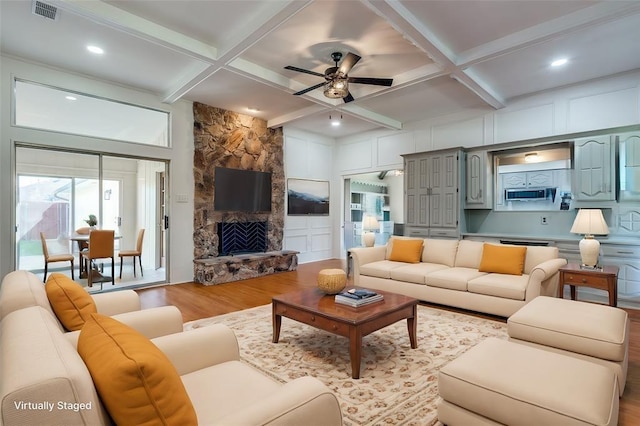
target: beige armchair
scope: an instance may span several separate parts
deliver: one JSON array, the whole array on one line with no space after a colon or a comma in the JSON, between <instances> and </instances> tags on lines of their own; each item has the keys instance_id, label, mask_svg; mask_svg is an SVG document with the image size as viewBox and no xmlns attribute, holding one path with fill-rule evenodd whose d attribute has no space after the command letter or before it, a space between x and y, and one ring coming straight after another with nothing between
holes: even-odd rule
<instances>
[{"instance_id":1,"label":"beige armchair","mask_svg":"<svg viewBox=\"0 0 640 426\"><path fill-rule=\"evenodd\" d=\"M283 384L240 361L237 341L232 331L224 325L214 325L151 340L168 358L178 373L197 416L198 425L293 425L336 426L342 424L342 417L338 401L331 391L317 379L305 377ZM0 356L3 360L0 367L1 418L5 426L24 424L59 424L92 425L112 424L108 414L97 392L91 375L76 349L75 342L59 330L50 314L43 308L36 306L9 313L0 324ZM35 394L39 403L54 403L54 410L20 410L20 402L33 400ZM58 402L82 408L77 410L58 409Z\"/></svg>"},{"instance_id":2,"label":"beige armchair","mask_svg":"<svg viewBox=\"0 0 640 426\"><path fill-rule=\"evenodd\" d=\"M138 294L132 290L122 290L118 291L91 295L98 312L104 315L111 316L132 327L149 338L180 332L183 330L183 318L179 310L174 306L167 306L142 310ZM55 319L59 330L65 330L53 310L46 293L44 283L34 274L28 271L19 270L11 272L4 277L0 289L0 320L15 311L34 306L40 306L50 314Z\"/></svg>"}]
</instances>

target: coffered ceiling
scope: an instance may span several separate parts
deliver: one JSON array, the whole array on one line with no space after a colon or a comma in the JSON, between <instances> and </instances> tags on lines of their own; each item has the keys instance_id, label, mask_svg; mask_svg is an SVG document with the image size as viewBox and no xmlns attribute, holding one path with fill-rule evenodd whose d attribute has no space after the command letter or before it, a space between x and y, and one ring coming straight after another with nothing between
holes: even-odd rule
<instances>
[{"instance_id":1,"label":"coffered ceiling","mask_svg":"<svg viewBox=\"0 0 640 426\"><path fill-rule=\"evenodd\" d=\"M290 126L333 137L340 137L378 128L400 129L408 122L440 116L471 108L500 109L521 96L640 69L640 1L515 0L511 1L299 0L190 1L186 0L128 1L57 0L44 2L57 8L56 20L32 14L33 1L0 1L0 50L5 54L151 92L168 104L181 98L264 118L270 126ZM394 78L392 87L351 84L349 89L356 101L348 103L324 97L321 88L296 97L292 93L321 82L321 77L284 69L287 64L321 73L332 64L331 52L353 52L363 58L350 71L349 76ZM85 49L88 44L100 46L105 53L97 57ZM342 116L341 126L330 126L329 116ZM568 64L554 68L549 63L565 57Z\"/></svg>"}]
</instances>

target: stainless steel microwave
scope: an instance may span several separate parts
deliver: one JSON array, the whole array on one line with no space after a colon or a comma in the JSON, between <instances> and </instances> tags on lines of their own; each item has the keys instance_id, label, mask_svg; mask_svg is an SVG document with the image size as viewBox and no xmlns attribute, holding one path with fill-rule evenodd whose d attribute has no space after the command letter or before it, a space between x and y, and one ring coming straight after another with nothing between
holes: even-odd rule
<instances>
[{"instance_id":1,"label":"stainless steel microwave","mask_svg":"<svg viewBox=\"0 0 640 426\"><path fill-rule=\"evenodd\" d=\"M554 201L555 197L556 188L533 188L529 189L505 189L505 200L510 201L518 201L541 200L550 199L548 200Z\"/></svg>"}]
</instances>

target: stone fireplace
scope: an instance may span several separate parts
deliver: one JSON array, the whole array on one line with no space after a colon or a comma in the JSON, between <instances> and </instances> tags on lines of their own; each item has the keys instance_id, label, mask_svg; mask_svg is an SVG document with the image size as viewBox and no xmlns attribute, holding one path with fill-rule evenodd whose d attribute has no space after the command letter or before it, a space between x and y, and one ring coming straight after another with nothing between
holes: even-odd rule
<instances>
[{"instance_id":1,"label":"stone fireplace","mask_svg":"<svg viewBox=\"0 0 640 426\"><path fill-rule=\"evenodd\" d=\"M194 102L193 107L194 121L194 281L206 284L214 284L263 275L283 270L295 270L297 266L296 252L282 252L284 217L285 184L283 158L283 128L269 129L265 120ZM272 183L272 208L270 213L229 212L214 211L215 167L221 167L270 172ZM266 232L260 235L247 233L245 237L249 239L253 237L262 239L263 249L237 250L246 252L253 251L257 253L237 256L227 256L233 252L223 250L221 243L221 232L225 227L220 224L239 224L231 226L241 228L257 222L266 223Z\"/></svg>"}]
</instances>

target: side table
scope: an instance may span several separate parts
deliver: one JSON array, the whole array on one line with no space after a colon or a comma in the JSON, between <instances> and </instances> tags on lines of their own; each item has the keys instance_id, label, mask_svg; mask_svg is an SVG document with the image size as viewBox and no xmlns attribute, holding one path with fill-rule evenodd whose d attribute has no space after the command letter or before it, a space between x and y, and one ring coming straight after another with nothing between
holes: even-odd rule
<instances>
[{"instance_id":1,"label":"side table","mask_svg":"<svg viewBox=\"0 0 640 426\"><path fill-rule=\"evenodd\" d=\"M582 286L600 289L608 292L610 306L617 307L617 278L619 270L618 266L607 265L599 269L592 270L590 269L582 269L579 264L570 263L559 269L559 286L558 297L563 298L565 284L570 286L572 300L576 300L576 287Z\"/></svg>"}]
</instances>

